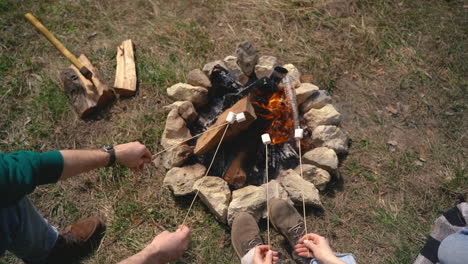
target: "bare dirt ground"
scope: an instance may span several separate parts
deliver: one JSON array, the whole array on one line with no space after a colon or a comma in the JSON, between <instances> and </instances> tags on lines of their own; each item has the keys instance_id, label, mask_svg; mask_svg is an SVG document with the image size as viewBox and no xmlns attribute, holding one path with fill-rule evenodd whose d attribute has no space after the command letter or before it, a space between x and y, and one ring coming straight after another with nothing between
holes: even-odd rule
<instances>
[{"instance_id":1,"label":"bare dirt ground","mask_svg":"<svg viewBox=\"0 0 468 264\"><path fill-rule=\"evenodd\" d=\"M468 138L467 134L467 10L462 1L422 0L326 0L306 1L270 0L218 1L148 0L126 1L107 0L53 1L20 1L0 0L0 152L10 152L25 149L37 151L72 148L95 148L104 144L115 144L136 140L143 142L153 151L158 150L165 117L162 107L170 102L164 90L175 82L183 82L189 70L202 67L205 63L232 54L237 41L248 40L254 42L261 55L273 55L294 64L305 74L312 75L314 83L332 93L334 101L344 115L343 127L350 133L352 144L349 156L342 164L343 183L334 185L322 196L325 208L324 215L309 214L309 229L328 237L337 251L354 253L360 263L411 263L422 246L435 218L468 195L468 179L466 167ZM161 187L164 170L152 168L135 174L120 166L92 172L56 185L40 187L31 196L38 208L51 223L62 228L81 217L98 214L106 218L107 231L100 248L83 263L114 263L140 250L163 228L174 230L185 214L191 199L175 198ZM81 120L72 109L59 83L59 72L70 64L22 17L25 12L32 12L75 53L86 53L108 83L113 84L116 46L129 37L135 42L140 86L136 97L119 101L92 120ZM193 230L191 248L178 263L239 263L230 245L230 231L225 225L218 223L201 203L197 203L188 224ZM285 245L285 239L274 233L273 247L280 248ZM8 255L0 259L0 263L16 263L15 257Z\"/></svg>"}]
</instances>

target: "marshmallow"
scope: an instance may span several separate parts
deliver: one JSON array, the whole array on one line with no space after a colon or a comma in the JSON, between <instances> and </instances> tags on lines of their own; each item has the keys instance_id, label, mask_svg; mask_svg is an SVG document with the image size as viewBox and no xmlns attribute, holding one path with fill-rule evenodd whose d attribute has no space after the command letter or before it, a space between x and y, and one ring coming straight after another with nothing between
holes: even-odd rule
<instances>
[{"instance_id":1,"label":"marshmallow","mask_svg":"<svg viewBox=\"0 0 468 264\"><path fill-rule=\"evenodd\" d=\"M263 134L261 137L264 144L270 144L271 142L271 140L270 135L266 133L267 134Z\"/></svg>"},{"instance_id":2,"label":"marshmallow","mask_svg":"<svg viewBox=\"0 0 468 264\"><path fill-rule=\"evenodd\" d=\"M302 139L303 137L303 131L304 133L303 129L297 128L299 129L295 129L295 139Z\"/></svg>"},{"instance_id":3,"label":"marshmallow","mask_svg":"<svg viewBox=\"0 0 468 264\"><path fill-rule=\"evenodd\" d=\"M238 113L236 116L236 120L239 124L240 123L246 120L246 116L245 116L244 112L240 112L242 113Z\"/></svg>"},{"instance_id":4,"label":"marshmallow","mask_svg":"<svg viewBox=\"0 0 468 264\"><path fill-rule=\"evenodd\" d=\"M229 124L233 124L236 120L236 114L232 112L229 112L226 118L226 120Z\"/></svg>"}]
</instances>

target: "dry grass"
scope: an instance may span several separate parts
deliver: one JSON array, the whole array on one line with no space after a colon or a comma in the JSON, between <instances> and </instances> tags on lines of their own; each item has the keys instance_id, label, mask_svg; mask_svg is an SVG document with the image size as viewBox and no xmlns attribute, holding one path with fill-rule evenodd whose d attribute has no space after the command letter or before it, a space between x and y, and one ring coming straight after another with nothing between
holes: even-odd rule
<instances>
[{"instance_id":1,"label":"dry grass","mask_svg":"<svg viewBox=\"0 0 468 264\"><path fill-rule=\"evenodd\" d=\"M343 127L350 133L353 143L350 154L342 165L343 186L331 188L323 197L326 212L321 216L310 215L308 219L311 229L328 237L338 251L355 253L361 263L411 263L421 247L435 218L467 195L466 149L467 63L466 15L462 1L389 0L245 1L117 1L113 0L91 1L0 1L0 149L5 152L27 149L38 151L68 148L92 148L106 143L115 144L138 139L155 152L164 124L162 106L170 103L164 92L170 84L184 80L187 72L208 62L231 54L237 42L248 39L254 42L261 54L278 56L282 61L296 64L303 73L312 75L316 84L330 91L344 118ZM98 170L57 185L38 188L32 197L43 214L55 225L63 227L81 217L98 213L107 219L107 232L100 250L83 263L113 263L139 250L164 228L173 230L183 217L191 199L176 198L160 187L164 172L153 167L137 175L121 167ZM94 120L82 121L74 113L58 82L58 73L69 64L21 16L27 12L35 13L75 54L86 53L108 83L112 83L115 65L115 48L123 40L131 37L136 45L140 91L134 98L118 101ZM191 249L180 263L238 263L231 247L228 227L216 222L201 203L197 203L188 224L194 229ZM415 165L422 145L428 160L421 166ZM275 235L274 248L283 247L284 239ZM390 114L385 107L402 107L397 115ZM399 143L393 152L386 143L390 139ZM14 263L14 258L6 256L0 262Z\"/></svg>"}]
</instances>

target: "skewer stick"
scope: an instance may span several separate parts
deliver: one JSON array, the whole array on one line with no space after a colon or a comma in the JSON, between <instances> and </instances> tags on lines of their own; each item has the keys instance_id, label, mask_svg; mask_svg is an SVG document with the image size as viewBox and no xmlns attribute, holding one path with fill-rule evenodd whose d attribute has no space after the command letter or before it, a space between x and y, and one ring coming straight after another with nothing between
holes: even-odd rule
<instances>
[{"instance_id":1,"label":"skewer stick","mask_svg":"<svg viewBox=\"0 0 468 264\"><path fill-rule=\"evenodd\" d=\"M268 209L269 211L269 192L268 188L269 178L269 173L268 154L268 146L271 142L271 140L269 134L263 134L262 136L262 140L265 145L265 170L266 190L266 194L267 214L267 240L268 244L267 245L271 246L270 239L270 225Z\"/></svg>"},{"instance_id":2,"label":"skewer stick","mask_svg":"<svg viewBox=\"0 0 468 264\"><path fill-rule=\"evenodd\" d=\"M203 180L204 182L204 178L208 175L211 168L213 164L216 157L218 151L224 138L227 131L229 127L230 123L228 122L224 125L226 125L226 127L219 142L215 151L211 162L204 176L203 175ZM182 223L182 225L184 225L188 216L190 212L199 193L200 188L198 188L196 193L194 197L186 214Z\"/></svg>"},{"instance_id":3,"label":"skewer stick","mask_svg":"<svg viewBox=\"0 0 468 264\"><path fill-rule=\"evenodd\" d=\"M153 159L157 156L167 151L169 151L176 148L184 143L188 142L189 141L206 133L210 131L226 125L230 123L226 122L217 126L210 128L205 131L200 133L185 140L177 144L176 145L166 149L164 149L160 151L153 155L152 156Z\"/></svg>"},{"instance_id":4,"label":"skewer stick","mask_svg":"<svg viewBox=\"0 0 468 264\"><path fill-rule=\"evenodd\" d=\"M301 146L301 140L303 137L303 129L298 128L298 129L295 130L295 136L299 153L300 169L300 175L302 179L303 177L303 172ZM305 234L308 234L306 218L306 212L305 201L303 192L301 192L303 208L303 216L304 220Z\"/></svg>"}]
</instances>

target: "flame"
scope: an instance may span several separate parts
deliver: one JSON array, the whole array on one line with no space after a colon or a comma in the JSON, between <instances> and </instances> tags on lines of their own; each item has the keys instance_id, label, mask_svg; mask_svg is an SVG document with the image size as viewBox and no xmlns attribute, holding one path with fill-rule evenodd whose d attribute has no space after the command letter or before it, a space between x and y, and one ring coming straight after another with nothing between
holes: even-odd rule
<instances>
[{"instance_id":1,"label":"flame","mask_svg":"<svg viewBox=\"0 0 468 264\"><path fill-rule=\"evenodd\" d=\"M286 98L285 93L283 89L279 88L278 92L275 92L270 95L263 94L263 92L259 90L256 91L256 96L261 96L266 97L268 101L266 103L262 103L258 101L253 101L252 103L266 112L264 113L257 113L258 116L260 116L266 120L271 120L271 124L264 132L270 134L271 139L273 145L288 142L290 138L293 134L294 128L294 121L293 117L292 110Z\"/></svg>"}]
</instances>

